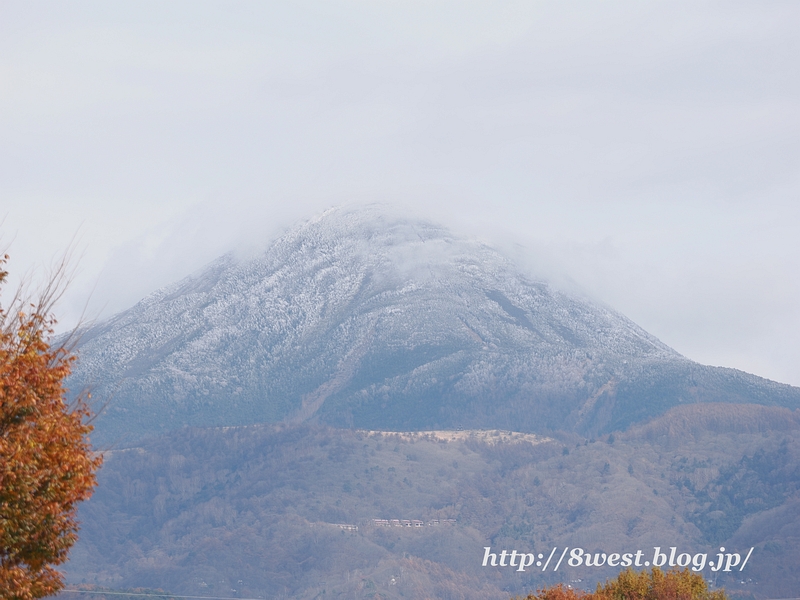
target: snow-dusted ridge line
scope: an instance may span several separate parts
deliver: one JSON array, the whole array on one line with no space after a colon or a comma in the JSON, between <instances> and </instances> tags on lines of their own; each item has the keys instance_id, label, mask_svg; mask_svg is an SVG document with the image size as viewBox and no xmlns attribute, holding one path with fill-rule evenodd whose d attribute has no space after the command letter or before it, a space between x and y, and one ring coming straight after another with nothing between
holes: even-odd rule
<instances>
[{"instance_id":1,"label":"snow-dusted ridge line","mask_svg":"<svg viewBox=\"0 0 800 600\"><path fill-rule=\"evenodd\" d=\"M440 226L394 216L372 208L331 210L285 233L260 254L247 260L226 255L185 279L154 292L132 308L85 332L70 388L93 381L99 394L114 389L114 401L97 425L100 436L131 429L141 435L184 425L236 425L245 423L315 420L346 427L404 429L464 427L542 430L559 426L602 429L620 420L619 395L632 380L657 381L664 377L707 377L700 368L613 310L572 296L522 274L500 253L482 243L456 237ZM691 401L688 383L683 391L672 390L670 402ZM611 381L617 381L616 398L596 396ZM583 405L592 397L591 411Z\"/></svg>"}]
</instances>

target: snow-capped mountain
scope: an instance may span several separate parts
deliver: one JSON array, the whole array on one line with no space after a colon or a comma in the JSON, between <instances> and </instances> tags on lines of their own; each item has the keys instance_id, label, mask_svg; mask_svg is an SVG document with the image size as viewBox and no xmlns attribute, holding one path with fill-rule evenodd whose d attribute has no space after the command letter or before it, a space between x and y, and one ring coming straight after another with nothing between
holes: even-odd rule
<instances>
[{"instance_id":1,"label":"snow-capped mountain","mask_svg":"<svg viewBox=\"0 0 800 600\"><path fill-rule=\"evenodd\" d=\"M483 244L454 236L440 226L393 216L374 208L333 209L285 234L259 256L244 260L227 254L188 278L155 292L130 309L83 332L78 352L80 359L67 386L76 391L88 386L109 404L97 420L94 440L102 444L190 425L236 425L252 423L321 421L336 426L376 429L495 428L534 431L562 429L591 433L613 430L650 417L682 402L723 401L800 406L800 390L732 370L702 366L687 360L615 311L564 293L520 273L504 256Z\"/></svg>"}]
</instances>

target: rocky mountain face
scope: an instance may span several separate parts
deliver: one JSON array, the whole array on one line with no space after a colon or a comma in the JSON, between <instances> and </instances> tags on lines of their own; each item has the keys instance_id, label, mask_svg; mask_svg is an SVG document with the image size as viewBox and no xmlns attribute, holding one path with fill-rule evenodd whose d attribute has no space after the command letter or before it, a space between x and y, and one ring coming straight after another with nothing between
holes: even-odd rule
<instances>
[{"instance_id":1,"label":"rocky mountain face","mask_svg":"<svg viewBox=\"0 0 800 600\"><path fill-rule=\"evenodd\" d=\"M333 209L285 234L256 258L221 257L200 272L148 296L132 308L83 332L78 350L80 359L67 385L73 392L89 387L109 404L97 420L94 441L100 445L129 441L185 426L245 425L259 422L318 423L347 428L397 430L495 428L534 432L565 430L590 436L621 429L684 403L727 402L800 407L800 390L729 369L707 367L689 361L616 312L526 277L498 252L478 242L457 237L440 226L387 215L379 209Z\"/></svg>"}]
</instances>

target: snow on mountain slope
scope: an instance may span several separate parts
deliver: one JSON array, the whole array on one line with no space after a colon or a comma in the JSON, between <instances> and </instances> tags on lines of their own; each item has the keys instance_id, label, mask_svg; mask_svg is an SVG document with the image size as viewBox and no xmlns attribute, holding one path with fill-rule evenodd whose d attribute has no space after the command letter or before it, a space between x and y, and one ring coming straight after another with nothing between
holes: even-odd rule
<instances>
[{"instance_id":1,"label":"snow on mountain slope","mask_svg":"<svg viewBox=\"0 0 800 600\"><path fill-rule=\"evenodd\" d=\"M458 238L436 225L392 216L375 207L363 209L333 209L285 234L255 259L242 260L227 254L196 274L152 294L128 310L84 332L79 350L80 360L68 384L74 391L90 386L110 403L98 420L95 440L104 444L190 425L230 425L264 422L317 420L339 426L402 430L457 427L494 427L532 431L559 429L596 432L627 426L682 402L715 400L800 406L800 390L729 370L693 364L616 312L560 292L543 282L529 280L498 252L475 241Z\"/></svg>"}]
</instances>

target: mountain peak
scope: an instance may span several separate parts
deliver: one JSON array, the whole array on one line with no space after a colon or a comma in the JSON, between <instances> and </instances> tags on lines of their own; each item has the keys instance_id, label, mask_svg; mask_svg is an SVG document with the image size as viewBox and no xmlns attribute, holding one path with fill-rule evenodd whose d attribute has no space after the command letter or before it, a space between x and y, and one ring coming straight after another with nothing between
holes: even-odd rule
<instances>
[{"instance_id":1,"label":"mountain peak","mask_svg":"<svg viewBox=\"0 0 800 600\"><path fill-rule=\"evenodd\" d=\"M556 428L589 432L617 428L685 401L702 401L709 368L692 363L613 310L576 298L521 273L503 254L477 241L455 236L441 226L392 214L378 206L332 209L286 232L259 255L245 260L226 254L196 274L150 295L137 305L84 333L79 362L68 385L75 390L91 383L112 402L98 421L96 438L115 440L126 432L135 437L187 425L235 425L252 423L320 421L337 426L379 429L501 428L537 432ZM737 387L733 398L752 396L760 384L754 379Z\"/></svg>"}]
</instances>

